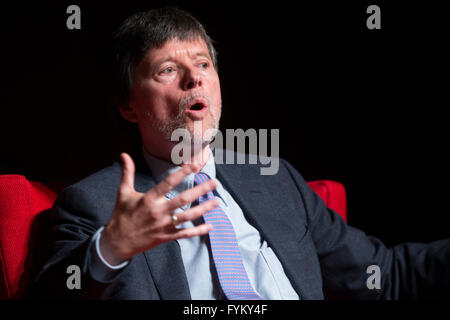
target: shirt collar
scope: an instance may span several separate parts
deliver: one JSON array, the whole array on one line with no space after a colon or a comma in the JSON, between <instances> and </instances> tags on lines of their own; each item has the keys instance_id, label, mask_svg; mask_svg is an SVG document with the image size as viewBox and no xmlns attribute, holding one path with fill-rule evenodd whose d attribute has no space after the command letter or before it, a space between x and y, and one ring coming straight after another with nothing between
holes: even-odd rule
<instances>
[{"instance_id":1,"label":"shirt collar","mask_svg":"<svg viewBox=\"0 0 450 320\"><path fill-rule=\"evenodd\" d=\"M181 168L181 167L170 162L160 159L156 158L146 151L143 145L143 155L146 162L149 167L151 172L157 183L161 182L163 180L171 173ZM169 192L166 196L167 198L171 199L183 191L193 187L194 183L194 174L190 174L177 186ZM210 149L210 154L208 159L206 163L200 172L205 173L212 179L216 179L216 170L215 166L214 155ZM221 195L216 192L219 196Z\"/></svg>"}]
</instances>

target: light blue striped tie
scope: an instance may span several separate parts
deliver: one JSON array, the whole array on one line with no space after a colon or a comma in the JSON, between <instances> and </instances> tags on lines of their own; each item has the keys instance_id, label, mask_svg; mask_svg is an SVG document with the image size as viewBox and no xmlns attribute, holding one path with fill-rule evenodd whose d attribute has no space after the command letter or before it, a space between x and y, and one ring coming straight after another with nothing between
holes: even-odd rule
<instances>
[{"instance_id":1,"label":"light blue striped tie","mask_svg":"<svg viewBox=\"0 0 450 320\"><path fill-rule=\"evenodd\" d=\"M212 225L213 229L209 233L211 248L219 280L223 291L228 299L233 300L260 300L261 298L253 289L248 277L247 273L244 267L233 226L224 211L219 206L203 215L205 222ZM197 173L194 179L194 185L200 184L210 179L208 175L204 173ZM199 198L199 204L209 200L214 199L214 194L210 191Z\"/></svg>"}]
</instances>

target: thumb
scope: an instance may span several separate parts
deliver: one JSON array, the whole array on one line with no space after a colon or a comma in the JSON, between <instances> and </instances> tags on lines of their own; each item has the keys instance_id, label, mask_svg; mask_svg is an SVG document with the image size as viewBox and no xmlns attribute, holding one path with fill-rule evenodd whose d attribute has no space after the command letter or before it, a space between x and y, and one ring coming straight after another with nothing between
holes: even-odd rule
<instances>
[{"instance_id":1,"label":"thumb","mask_svg":"<svg viewBox=\"0 0 450 320\"><path fill-rule=\"evenodd\" d=\"M123 153L120 155L123 165L122 174L120 187L120 191L124 191L128 190L134 191L134 184L135 166L134 162L131 157L127 153Z\"/></svg>"}]
</instances>

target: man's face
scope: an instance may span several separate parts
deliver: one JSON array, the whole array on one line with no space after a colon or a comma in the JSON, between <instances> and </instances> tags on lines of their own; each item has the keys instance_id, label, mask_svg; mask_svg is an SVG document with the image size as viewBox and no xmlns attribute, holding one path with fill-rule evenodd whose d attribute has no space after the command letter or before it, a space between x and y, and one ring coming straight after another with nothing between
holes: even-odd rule
<instances>
[{"instance_id":1,"label":"man's face","mask_svg":"<svg viewBox=\"0 0 450 320\"><path fill-rule=\"evenodd\" d=\"M174 144L170 142L171 133L176 129L185 128L194 137L194 121L201 124L203 134L207 129L217 129L221 111L221 99L220 84L217 72L214 68L206 43L201 39L193 41L182 41L175 39L167 41L161 48L149 50L136 70L129 107L121 111L125 118L138 124L144 144L148 151L153 148L169 148ZM197 139L203 139L197 135Z\"/></svg>"}]
</instances>

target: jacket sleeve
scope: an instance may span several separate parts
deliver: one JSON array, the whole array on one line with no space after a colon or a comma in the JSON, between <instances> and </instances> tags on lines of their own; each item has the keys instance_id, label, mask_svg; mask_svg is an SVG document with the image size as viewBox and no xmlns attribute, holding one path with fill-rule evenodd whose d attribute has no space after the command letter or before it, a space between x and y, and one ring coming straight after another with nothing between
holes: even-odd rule
<instances>
[{"instance_id":1,"label":"jacket sleeve","mask_svg":"<svg viewBox=\"0 0 450 320\"><path fill-rule=\"evenodd\" d=\"M105 291L121 272L116 272L115 276L105 281L96 280L91 273L92 255L94 243L92 239L96 231L107 222L94 213L98 211L98 202L88 191L73 187L69 187L59 195L52 210L51 226L52 238L47 259L30 288L27 298L32 299L102 299ZM72 266L78 267L80 272L80 288L74 288L69 283L74 283L75 272Z\"/></svg>"},{"instance_id":2,"label":"jacket sleeve","mask_svg":"<svg viewBox=\"0 0 450 320\"><path fill-rule=\"evenodd\" d=\"M450 239L441 240L430 243L403 243L388 249L380 240L346 224L340 216L332 210L328 209L325 204L315 192L309 188L302 176L289 164L289 163L283 162L296 184L306 208L308 225L314 242L321 267L324 290L327 297L354 299L427 299L446 298L450 297ZM380 282L376 281L377 268L379 268Z\"/></svg>"}]
</instances>

